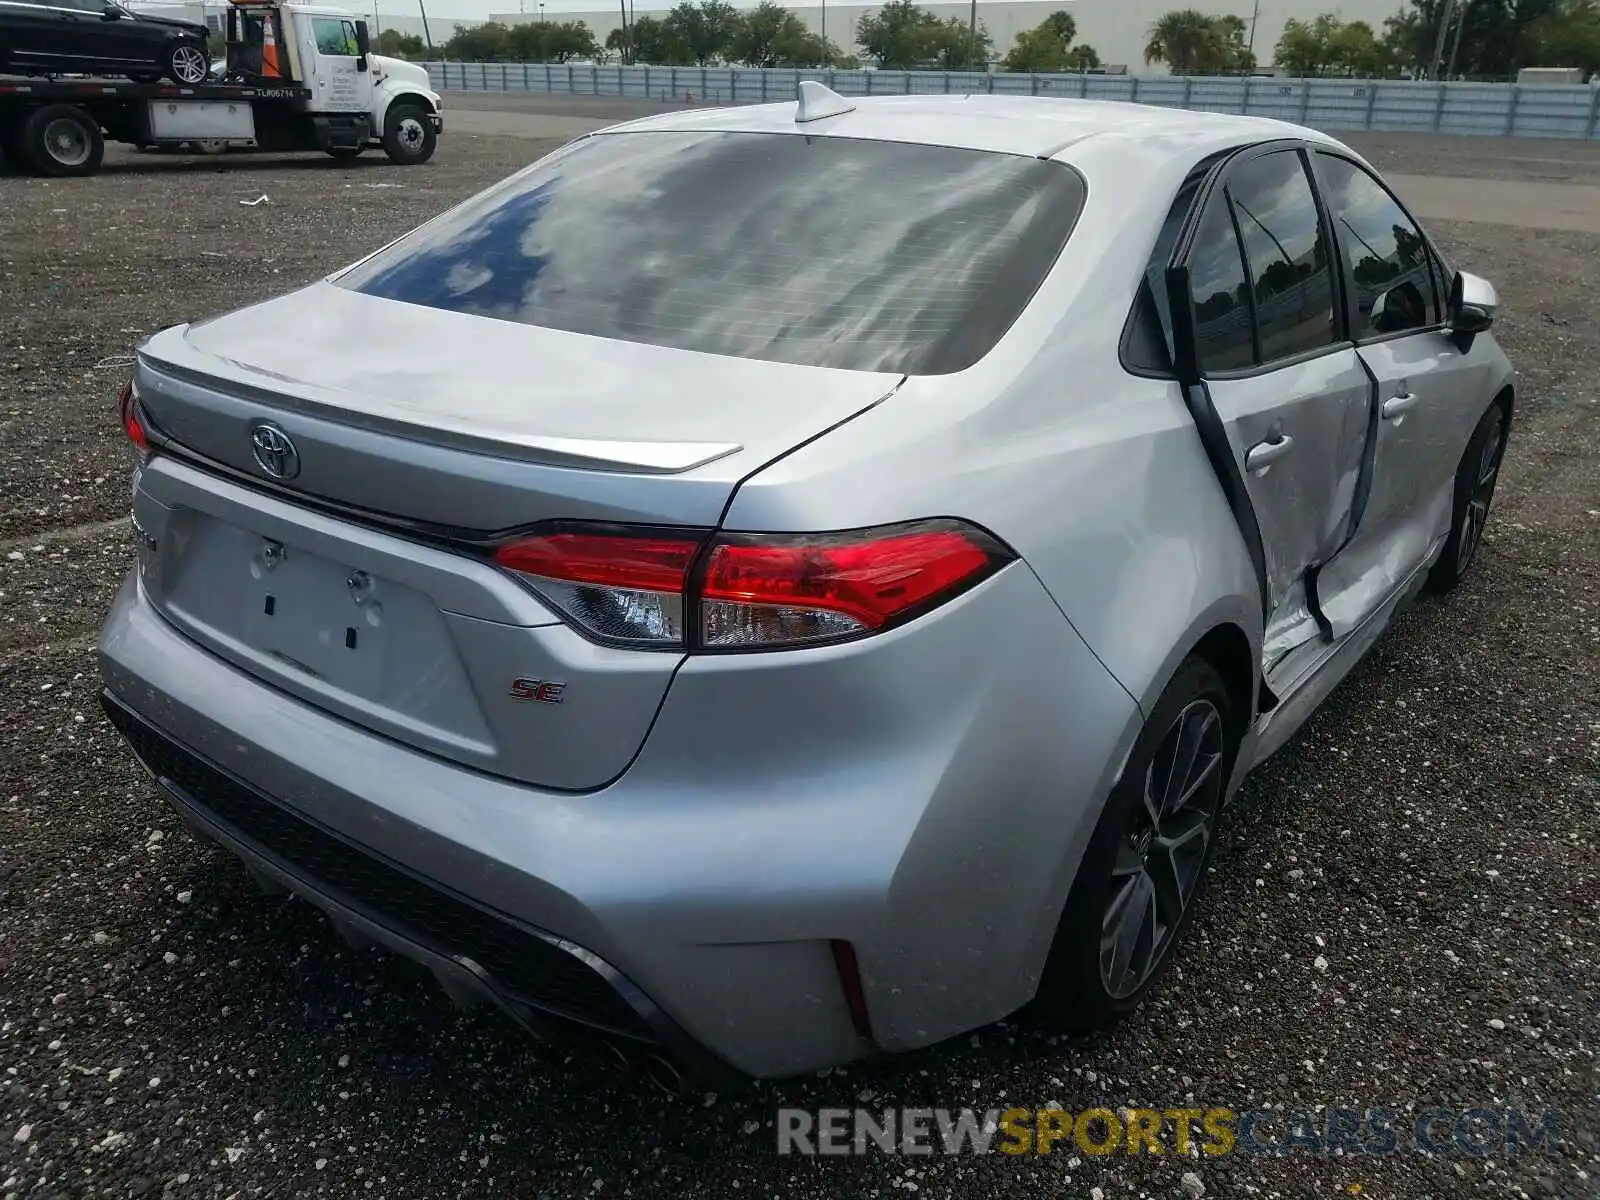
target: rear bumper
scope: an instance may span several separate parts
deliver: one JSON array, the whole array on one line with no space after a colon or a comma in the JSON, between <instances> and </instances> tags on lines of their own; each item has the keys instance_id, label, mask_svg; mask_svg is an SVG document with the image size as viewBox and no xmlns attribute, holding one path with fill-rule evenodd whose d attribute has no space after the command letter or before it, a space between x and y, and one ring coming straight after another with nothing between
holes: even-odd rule
<instances>
[{"instance_id":1,"label":"rear bumper","mask_svg":"<svg viewBox=\"0 0 1600 1200\"><path fill-rule=\"evenodd\" d=\"M715 1077L728 1069L691 1040L628 979L596 955L550 933L519 924L351 844L191 752L107 692L100 697L107 715L190 830L236 855L265 889L290 891L321 909L350 942L376 943L429 969L446 992L463 1005L490 1004L540 1039L555 1036L570 1023L624 1039L631 1051L620 1051L643 1065L654 1047L704 1076Z\"/></svg>"},{"instance_id":2,"label":"rear bumper","mask_svg":"<svg viewBox=\"0 0 1600 1200\"><path fill-rule=\"evenodd\" d=\"M680 673L636 762L614 785L587 795L548 792L474 772L377 736L262 684L188 640L154 611L131 573L113 607L100 644L109 711L185 819L268 877L309 898L341 924L426 964L453 991L491 1000L528 1025L544 1010L661 1047L696 1066L717 1062L758 1077L791 1074L881 1050L921 1046L1005 1016L1031 996L1082 847L1139 725L1135 706L1082 645L1024 566L1017 565L923 621L866 642L793 654L779 672L768 655L690 661ZM835 938L854 946L871 1026L869 1040L857 1033L831 948Z\"/></svg>"}]
</instances>

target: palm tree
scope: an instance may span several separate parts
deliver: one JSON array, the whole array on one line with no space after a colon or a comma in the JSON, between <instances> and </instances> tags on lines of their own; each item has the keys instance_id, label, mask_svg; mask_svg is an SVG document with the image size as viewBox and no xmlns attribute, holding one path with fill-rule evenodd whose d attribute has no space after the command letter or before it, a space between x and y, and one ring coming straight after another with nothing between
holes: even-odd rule
<instances>
[{"instance_id":1,"label":"palm tree","mask_svg":"<svg viewBox=\"0 0 1600 1200\"><path fill-rule=\"evenodd\" d=\"M1167 12L1151 27L1144 55L1146 63L1165 62L1174 73L1181 74L1214 65L1214 61L1221 56L1214 19L1197 10L1185 9Z\"/></svg>"}]
</instances>

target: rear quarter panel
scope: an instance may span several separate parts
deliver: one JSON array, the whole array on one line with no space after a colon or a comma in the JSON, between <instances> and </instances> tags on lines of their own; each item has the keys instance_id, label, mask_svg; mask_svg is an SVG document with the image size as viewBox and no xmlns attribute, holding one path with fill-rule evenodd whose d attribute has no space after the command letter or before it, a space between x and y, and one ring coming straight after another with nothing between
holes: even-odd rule
<instances>
[{"instance_id":1,"label":"rear quarter panel","mask_svg":"<svg viewBox=\"0 0 1600 1200\"><path fill-rule=\"evenodd\" d=\"M1078 155L1089 183L1089 201L1062 255L1026 311L990 354L962 373L911 378L891 399L763 469L741 485L723 522L730 529L781 531L843 529L924 517L953 516L976 522L1002 538L1024 558L1089 647L1146 712L1193 644L1218 624L1235 623L1258 651L1262 617L1253 568L1175 383L1133 376L1121 367L1117 349L1140 276L1168 207L1189 168L1217 145L1181 149L1130 142Z\"/></svg>"}]
</instances>

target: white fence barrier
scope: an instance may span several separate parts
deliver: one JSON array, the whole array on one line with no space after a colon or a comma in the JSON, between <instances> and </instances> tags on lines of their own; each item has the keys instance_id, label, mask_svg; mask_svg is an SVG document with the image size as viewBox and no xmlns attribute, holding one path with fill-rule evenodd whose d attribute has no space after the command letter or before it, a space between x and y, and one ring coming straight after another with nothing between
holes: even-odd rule
<instances>
[{"instance_id":1,"label":"white fence barrier","mask_svg":"<svg viewBox=\"0 0 1600 1200\"><path fill-rule=\"evenodd\" d=\"M1317 128L1586 139L1600 138L1600 85L1521 86L1517 84L1217 77L1055 75L905 71L816 71L775 69L562 65L542 63L434 63L424 63L436 88L446 91L518 91L712 103L756 103L794 99L799 80L816 79L845 96L981 92L1119 100L1181 108L1274 117Z\"/></svg>"}]
</instances>

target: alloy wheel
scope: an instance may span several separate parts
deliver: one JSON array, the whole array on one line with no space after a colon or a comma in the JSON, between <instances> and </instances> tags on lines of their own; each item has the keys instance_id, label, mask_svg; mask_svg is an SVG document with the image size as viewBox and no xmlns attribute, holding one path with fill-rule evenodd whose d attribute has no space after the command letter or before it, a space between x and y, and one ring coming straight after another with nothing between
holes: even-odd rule
<instances>
[{"instance_id":1,"label":"alloy wheel","mask_svg":"<svg viewBox=\"0 0 1600 1200\"><path fill-rule=\"evenodd\" d=\"M1118 1000L1135 993L1157 969L1198 886L1225 781L1223 777L1224 731L1220 711L1209 699L1199 698L1186 705L1163 737L1146 771L1141 803L1132 805L1112 867L1109 899L1101 922L1100 977L1109 995Z\"/></svg>"},{"instance_id":2,"label":"alloy wheel","mask_svg":"<svg viewBox=\"0 0 1600 1200\"><path fill-rule=\"evenodd\" d=\"M1457 574L1464 574L1473 560L1487 522L1505 442L1504 436L1505 422L1502 414L1490 426L1480 454L1474 480L1462 519L1462 526L1457 551Z\"/></svg>"},{"instance_id":3,"label":"alloy wheel","mask_svg":"<svg viewBox=\"0 0 1600 1200\"><path fill-rule=\"evenodd\" d=\"M173 72L180 82L188 84L197 84L205 82L208 68L206 57L197 47L185 45L173 49L171 61Z\"/></svg>"}]
</instances>

